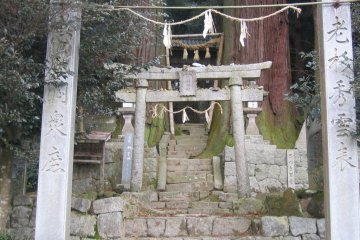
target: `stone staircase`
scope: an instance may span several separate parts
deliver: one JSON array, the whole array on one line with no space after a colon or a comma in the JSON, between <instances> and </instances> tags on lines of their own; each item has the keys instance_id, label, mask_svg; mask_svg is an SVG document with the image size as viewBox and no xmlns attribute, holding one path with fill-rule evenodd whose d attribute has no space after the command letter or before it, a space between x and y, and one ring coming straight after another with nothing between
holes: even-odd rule
<instances>
[{"instance_id":1,"label":"stone staircase","mask_svg":"<svg viewBox=\"0 0 360 240\"><path fill-rule=\"evenodd\" d=\"M239 217L234 214L233 201L237 199L236 194L220 192L214 190L214 183L212 159L200 159L195 157L206 147L207 137L207 132L204 124L186 124L180 126L181 135L173 137L168 146L166 189L162 192L153 193L146 198L151 201L145 205L146 210L141 211L137 218L125 220L126 238L131 239L163 239L201 239L205 240L218 239L233 239L233 237L243 235L248 229L251 223L251 219L246 217Z\"/></svg>"}]
</instances>

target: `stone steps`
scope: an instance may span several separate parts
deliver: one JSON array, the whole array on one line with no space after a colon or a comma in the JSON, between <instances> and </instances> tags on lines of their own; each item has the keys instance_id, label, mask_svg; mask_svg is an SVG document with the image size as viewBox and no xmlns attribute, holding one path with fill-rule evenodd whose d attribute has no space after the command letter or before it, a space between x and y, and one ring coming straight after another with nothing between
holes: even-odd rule
<instances>
[{"instance_id":1,"label":"stone steps","mask_svg":"<svg viewBox=\"0 0 360 240\"><path fill-rule=\"evenodd\" d=\"M212 160L210 159L192 158L194 159L182 158L174 158L168 157L167 160L167 164L170 165L210 165L212 164Z\"/></svg>"},{"instance_id":2,"label":"stone steps","mask_svg":"<svg viewBox=\"0 0 360 240\"><path fill-rule=\"evenodd\" d=\"M204 164L200 165L171 165L167 166L167 171L169 172L173 172L182 171L180 172L189 171L212 171L212 165L207 164Z\"/></svg>"},{"instance_id":3,"label":"stone steps","mask_svg":"<svg viewBox=\"0 0 360 240\"><path fill-rule=\"evenodd\" d=\"M200 174L194 175L190 173L191 174L187 173L184 175L174 175L170 173L168 173L167 178L167 182L168 184L181 183L202 182L200 181L213 181L213 175L207 172Z\"/></svg>"},{"instance_id":4,"label":"stone steps","mask_svg":"<svg viewBox=\"0 0 360 240\"><path fill-rule=\"evenodd\" d=\"M170 239L175 239L179 237L182 239L191 239L188 237L201 237L197 239L204 239L204 237L212 237L209 239L220 239L217 237L234 237L247 235L248 230L250 229L251 219L244 217L228 217L206 216L178 216L174 217L144 217L133 219L125 219L125 236L137 239L140 237L156 237L154 238L164 237Z\"/></svg>"},{"instance_id":5,"label":"stone steps","mask_svg":"<svg viewBox=\"0 0 360 240\"><path fill-rule=\"evenodd\" d=\"M177 191L187 192L206 191L210 191L214 189L214 185L213 181L198 181L200 182L181 183L167 184L166 187L166 191L172 192Z\"/></svg>"},{"instance_id":6,"label":"stone steps","mask_svg":"<svg viewBox=\"0 0 360 240\"><path fill-rule=\"evenodd\" d=\"M167 175L168 176L172 177L177 176L182 176L186 177L193 176L201 176L209 174L212 175L212 171L178 171L176 172L168 172Z\"/></svg>"}]
</instances>

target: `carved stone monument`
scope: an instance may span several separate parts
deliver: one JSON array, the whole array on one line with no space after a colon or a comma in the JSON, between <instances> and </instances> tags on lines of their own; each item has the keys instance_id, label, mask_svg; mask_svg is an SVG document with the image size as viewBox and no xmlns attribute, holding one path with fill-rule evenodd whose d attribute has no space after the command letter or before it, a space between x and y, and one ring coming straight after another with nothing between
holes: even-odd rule
<instances>
[{"instance_id":1,"label":"carved stone monument","mask_svg":"<svg viewBox=\"0 0 360 240\"><path fill-rule=\"evenodd\" d=\"M122 136L124 136L123 154L122 169L122 173L121 184L125 190L131 189L130 188L131 181L132 163L133 148L134 130L132 123L133 115L135 111L135 109L131 107L126 107L119 109L119 113L121 113L125 121L122 131Z\"/></svg>"},{"instance_id":2,"label":"carved stone monument","mask_svg":"<svg viewBox=\"0 0 360 240\"><path fill-rule=\"evenodd\" d=\"M72 191L73 157L74 139L76 98L78 63L78 58L80 35L80 20L81 15L79 7L74 6L75 1L68 1L66 2L51 0L50 27L53 27L48 37L47 54L47 59L49 66L45 77L46 85L44 91L44 96L41 139L37 204L35 239L40 240L62 240L70 238L70 206ZM66 77L59 76L55 73L59 70L65 71Z\"/></svg>"},{"instance_id":3,"label":"carved stone monument","mask_svg":"<svg viewBox=\"0 0 360 240\"><path fill-rule=\"evenodd\" d=\"M354 93L351 84L354 78L353 67L353 58L350 3L338 3L340 4L324 4L319 7L319 27L318 31L323 35L319 39L320 53L321 93L322 127L325 187L326 223L326 240L332 240L347 239L351 240L360 239L359 192L359 182L357 152L357 148L356 141L351 133L355 130L355 102ZM323 0L324 3L329 2L328 0Z\"/></svg>"}]
</instances>

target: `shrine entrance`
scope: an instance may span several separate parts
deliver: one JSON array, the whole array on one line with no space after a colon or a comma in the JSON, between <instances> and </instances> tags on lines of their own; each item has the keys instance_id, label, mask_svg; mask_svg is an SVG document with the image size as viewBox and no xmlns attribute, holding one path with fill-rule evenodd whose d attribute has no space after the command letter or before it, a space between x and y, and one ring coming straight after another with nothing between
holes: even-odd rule
<instances>
[{"instance_id":1,"label":"shrine entrance","mask_svg":"<svg viewBox=\"0 0 360 240\"><path fill-rule=\"evenodd\" d=\"M249 103L262 101L264 97L265 93L262 87L256 85L255 80L259 78L263 69L269 69L271 66L271 62L265 62L256 64L223 66L194 67L174 68L152 68L147 71L134 75L126 76L136 80L136 89L124 89L117 92L116 94L118 102L129 103L136 103L135 114L135 125L132 158L131 185L131 191L140 192L142 188L143 171L144 161L144 143L146 108L146 103L190 102L207 101L231 101L232 119L233 135L235 143L235 156L237 179L237 187L238 195L242 197L246 196L250 193L249 180L247 170L244 139L245 135L244 112L244 106L243 102ZM148 90L149 85L148 81L156 81L161 80L174 81L179 80L179 90ZM197 81L210 80L229 80L229 88L203 89L197 89ZM242 80L245 79L253 83L245 87Z\"/></svg>"}]
</instances>

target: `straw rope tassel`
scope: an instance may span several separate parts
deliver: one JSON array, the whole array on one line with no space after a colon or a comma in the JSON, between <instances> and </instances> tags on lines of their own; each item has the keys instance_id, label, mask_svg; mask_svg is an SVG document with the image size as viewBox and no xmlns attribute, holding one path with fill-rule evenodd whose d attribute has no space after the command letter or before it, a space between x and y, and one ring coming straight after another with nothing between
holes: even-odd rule
<instances>
[{"instance_id":1,"label":"straw rope tassel","mask_svg":"<svg viewBox=\"0 0 360 240\"><path fill-rule=\"evenodd\" d=\"M195 50L194 51L194 56L193 60L196 62L199 62L200 61L199 50L197 49Z\"/></svg>"},{"instance_id":2,"label":"straw rope tassel","mask_svg":"<svg viewBox=\"0 0 360 240\"><path fill-rule=\"evenodd\" d=\"M209 47L206 47L206 50L205 59L207 59L211 58L210 50Z\"/></svg>"},{"instance_id":3,"label":"straw rope tassel","mask_svg":"<svg viewBox=\"0 0 360 240\"><path fill-rule=\"evenodd\" d=\"M163 42L164 46L169 49L171 48L171 26L169 24L165 24L163 32L163 37L164 35Z\"/></svg>"},{"instance_id":4,"label":"straw rope tassel","mask_svg":"<svg viewBox=\"0 0 360 240\"><path fill-rule=\"evenodd\" d=\"M182 122L184 123L188 121L189 121L189 119L186 113L186 111L184 108L182 112L183 112L182 118Z\"/></svg>"},{"instance_id":5,"label":"straw rope tassel","mask_svg":"<svg viewBox=\"0 0 360 240\"><path fill-rule=\"evenodd\" d=\"M187 60L188 58L188 52L186 48L184 48L183 53L183 60Z\"/></svg>"}]
</instances>

